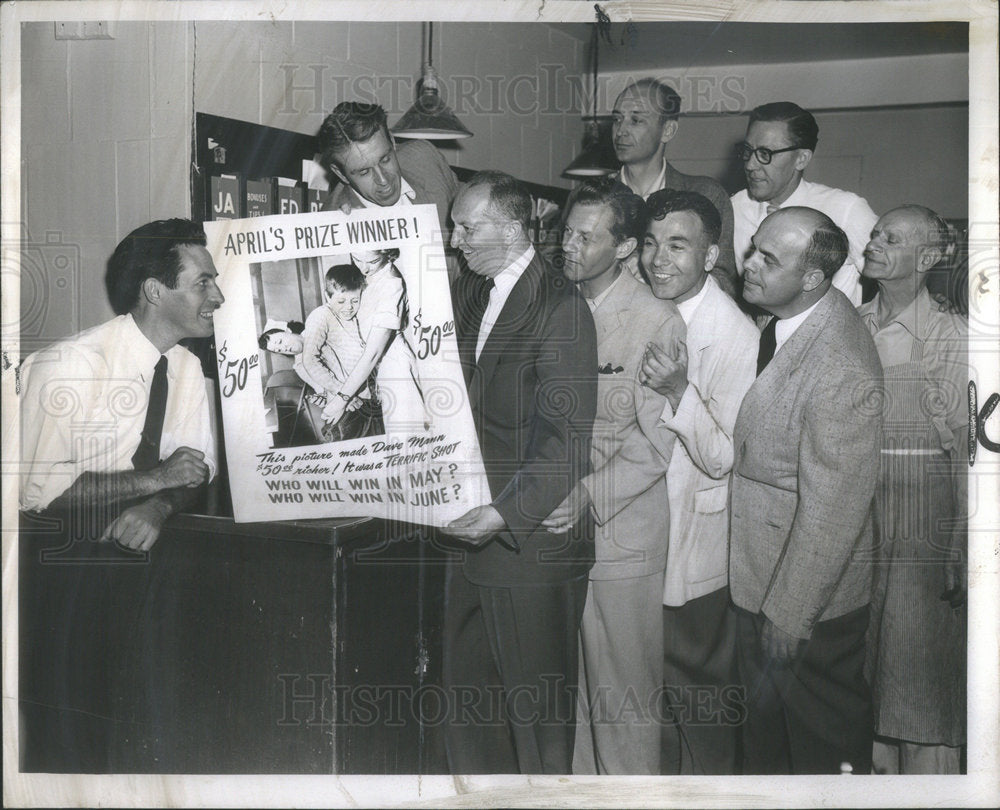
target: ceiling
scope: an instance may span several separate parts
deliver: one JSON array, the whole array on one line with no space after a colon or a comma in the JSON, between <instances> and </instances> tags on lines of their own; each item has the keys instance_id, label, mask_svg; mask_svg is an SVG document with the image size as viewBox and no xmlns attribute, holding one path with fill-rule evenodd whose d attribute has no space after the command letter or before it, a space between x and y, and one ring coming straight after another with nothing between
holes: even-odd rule
<instances>
[{"instance_id":1,"label":"ceiling","mask_svg":"<svg viewBox=\"0 0 1000 810\"><path fill-rule=\"evenodd\" d=\"M963 52L968 52L968 24L952 22L904 23L839 23L805 24L698 22L640 22L630 31L626 23L614 22L610 29L612 44L600 43L600 71L647 70L666 68L830 61ZM592 28L590 23L560 23L550 27L586 42L590 40Z\"/></svg>"}]
</instances>

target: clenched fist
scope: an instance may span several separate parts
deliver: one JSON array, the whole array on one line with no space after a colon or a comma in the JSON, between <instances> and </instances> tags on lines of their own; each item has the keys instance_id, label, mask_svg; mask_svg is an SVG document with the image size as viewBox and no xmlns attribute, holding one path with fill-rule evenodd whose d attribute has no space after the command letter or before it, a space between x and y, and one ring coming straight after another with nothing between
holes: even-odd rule
<instances>
[{"instance_id":1,"label":"clenched fist","mask_svg":"<svg viewBox=\"0 0 1000 810\"><path fill-rule=\"evenodd\" d=\"M204 453L188 447L180 447L172 453L170 457L163 461L152 471L161 485L161 489L170 489L186 487L191 488L199 486L208 480L209 468L204 462Z\"/></svg>"}]
</instances>

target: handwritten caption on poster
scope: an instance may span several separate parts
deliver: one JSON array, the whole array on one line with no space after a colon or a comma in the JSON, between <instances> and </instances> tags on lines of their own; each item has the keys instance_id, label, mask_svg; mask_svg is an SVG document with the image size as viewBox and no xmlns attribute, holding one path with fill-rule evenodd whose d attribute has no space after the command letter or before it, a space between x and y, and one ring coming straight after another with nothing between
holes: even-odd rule
<instances>
[{"instance_id":1,"label":"handwritten caption on poster","mask_svg":"<svg viewBox=\"0 0 1000 810\"><path fill-rule=\"evenodd\" d=\"M271 503L312 503L397 504L402 506L427 507L460 502L462 493L461 466L448 458L454 456L460 443L456 441L449 442L444 434L428 437L411 436L404 441L387 442L375 440L352 449L296 452L277 450L259 454L256 471L263 476Z\"/></svg>"},{"instance_id":2,"label":"handwritten caption on poster","mask_svg":"<svg viewBox=\"0 0 1000 810\"><path fill-rule=\"evenodd\" d=\"M387 208L266 217L205 223L225 302L215 316L218 379L236 521L278 520L369 515L439 526L491 500L458 357L454 320L436 209L431 205ZM355 254L397 248L394 269L403 281L406 317L396 339L409 344L423 393L426 418L407 419L405 428L396 423L378 435L294 446L279 444L270 404L265 404L264 391L274 360L257 342L267 319L303 321L324 300L319 281L327 267L355 261ZM296 312L273 312L266 292L279 284L299 286L282 297L284 307L294 300Z\"/></svg>"}]
</instances>

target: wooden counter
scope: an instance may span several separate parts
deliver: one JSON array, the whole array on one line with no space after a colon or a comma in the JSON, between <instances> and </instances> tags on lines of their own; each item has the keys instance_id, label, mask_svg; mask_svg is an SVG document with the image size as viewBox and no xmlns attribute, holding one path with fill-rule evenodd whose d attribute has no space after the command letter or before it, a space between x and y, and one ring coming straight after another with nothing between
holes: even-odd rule
<instances>
[{"instance_id":1,"label":"wooden counter","mask_svg":"<svg viewBox=\"0 0 1000 810\"><path fill-rule=\"evenodd\" d=\"M371 519L242 524L223 518L183 515L173 518L146 558L112 561L92 542L56 552L66 531L39 528L38 520L22 515L20 549L20 648L21 770L55 772L246 773L444 773L443 730L437 716L445 549L438 548L429 529ZM419 703L430 722L422 722Z\"/></svg>"}]
</instances>

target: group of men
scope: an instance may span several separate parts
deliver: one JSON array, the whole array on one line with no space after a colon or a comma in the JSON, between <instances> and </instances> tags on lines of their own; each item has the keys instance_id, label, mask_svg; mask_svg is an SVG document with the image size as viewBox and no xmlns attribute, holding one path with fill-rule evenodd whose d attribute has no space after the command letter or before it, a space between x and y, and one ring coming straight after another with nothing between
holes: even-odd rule
<instances>
[{"instance_id":1,"label":"group of men","mask_svg":"<svg viewBox=\"0 0 1000 810\"><path fill-rule=\"evenodd\" d=\"M964 513L960 393L967 370L963 319L933 303L926 289L927 272L947 258L950 232L926 207L904 206L879 219L861 196L803 179L819 140L815 117L789 101L754 108L738 151L748 187L730 198L714 179L681 174L666 161L665 148L677 130L681 99L668 85L646 78L628 85L614 103L613 143L622 167L613 180L587 183L569 196L559 269L547 268L528 238L529 197L510 176L481 171L456 193L448 190L447 169L423 142L396 147L376 109L342 104L323 125L358 142L355 149L323 155L343 185L331 202L340 206L434 201L467 272L451 274L460 352L493 499L445 529L465 544L464 562L448 568L444 680L456 703L447 734L449 763L454 772L697 773L837 773L846 763L855 773L880 772L958 771L964 734ZM862 269L881 291L860 313ZM926 508L932 488L942 501Z\"/></svg>"},{"instance_id":2,"label":"group of men","mask_svg":"<svg viewBox=\"0 0 1000 810\"><path fill-rule=\"evenodd\" d=\"M530 196L512 176L485 170L460 187L438 151L421 140L395 145L380 107L348 102L338 105L319 132L324 162L341 182L327 201L328 210L434 202L453 251L449 265L459 351L492 498L443 530L463 553L447 567L443 683L453 702L445 735L449 766L455 773L838 773L846 762L855 773L884 772L956 772L964 739L964 491L961 392L967 377L964 322L928 296L927 272L949 257L948 227L932 210L908 204L877 218L860 196L803 180L819 134L812 115L787 101L756 108L738 150L748 187L730 199L716 181L677 173L664 157L677 128L680 98L660 81L641 80L629 85L615 102L614 145L623 167L616 176L586 183L572 194L565 215L560 268L551 267L529 240ZM148 549L165 517L214 470L210 450L167 422L145 427L158 451L150 473L129 470L141 430L120 437L96 466L83 457L71 424L50 407L52 380L129 376L154 402L156 355L172 356L181 338L211 331L211 312L222 303L202 237L189 242L175 223L145 225L122 243L161 246L162 260L137 262L114 329L129 330L129 368L119 372L103 326L28 359L23 373L22 508L39 510L99 487L129 496L108 534L128 547ZM859 311L861 271L878 284L879 294ZM95 390L80 407L99 409L111 394ZM46 425L33 427L31 409L45 415Z\"/></svg>"}]
</instances>

